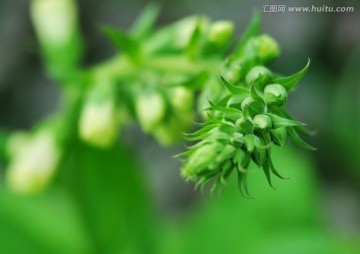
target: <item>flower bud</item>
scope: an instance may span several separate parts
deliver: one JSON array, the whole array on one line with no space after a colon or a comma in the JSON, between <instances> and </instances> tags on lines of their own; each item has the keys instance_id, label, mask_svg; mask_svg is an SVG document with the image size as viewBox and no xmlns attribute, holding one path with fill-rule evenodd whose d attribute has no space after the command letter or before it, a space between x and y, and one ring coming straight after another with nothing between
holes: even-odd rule
<instances>
[{"instance_id":1,"label":"flower bud","mask_svg":"<svg viewBox=\"0 0 360 254\"><path fill-rule=\"evenodd\" d=\"M188 162L182 170L182 174L185 178L190 179L196 177L199 173L208 168L211 163L218 154L223 148L222 144L217 142L213 142L204 145L200 147L189 157Z\"/></svg>"},{"instance_id":2,"label":"flower bud","mask_svg":"<svg viewBox=\"0 0 360 254\"><path fill-rule=\"evenodd\" d=\"M245 112L249 113L252 117L253 116L257 114L261 114L264 113L265 109L265 105L264 102L257 100L252 97L249 96L244 99L241 104L241 109Z\"/></svg>"},{"instance_id":3,"label":"flower bud","mask_svg":"<svg viewBox=\"0 0 360 254\"><path fill-rule=\"evenodd\" d=\"M99 80L99 84L89 92L85 101L81 114L79 124L79 132L81 139L95 146L106 148L111 146L115 141L119 131L119 127L120 123L118 117L118 113L113 91L110 83L106 80Z\"/></svg>"},{"instance_id":4,"label":"flower bud","mask_svg":"<svg viewBox=\"0 0 360 254\"><path fill-rule=\"evenodd\" d=\"M191 125L193 118L193 110L179 113L176 117L174 115L169 117L154 128L150 133L163 145L170 145L180 141L183 139L183 133L188 131Z\"/></svg>"},{"instance_id":5,"label":"flower bud","mask_svg":"<svg viewBox=\"0 0 360 254\"><path fill-rule=\"evenodd\" d=\"M8 138L6 146L6 155L11 158L11 157L15 156L18 151L28 142L29 138L29 137L28 133L21 131L17 131L19 132L12 133L10 137Z\"/></svg>"},{"instance_id":6,"label":"flower bud","mask_svg":"<svg viewBox=\"0 0 360 254\"><path fill-rule=\"evenodd\" d=\"M230 137L230 143L236 147L239 148L241 148L244 143L244 136L243 134L238 132L234 132Z\"/></svg>"},{"instance_id":7,"label":"flower bud","mask_svg":"<svg viewBox=\"0 0 360 254\"><path fill-rule=\"evenodd\" d=\"M194 95L192 91L186 88L182 87L175 87L172 91L170 98L171 105L173 106L176 111L182 112L190 110L192 110L193 107Z\"/></svg>"},{"instance_id":8,"label":"flower bud","mask_svg":"<svg viewBox=\"0 0 360 254\"><path fill-rule=\"evenodd\" d=\"M280 55L280 48L277 42L270 36L265 34L266 35L262 35L257 38L256 39L256 43L255 43L258 56L263 63L266 64L270 63Z\"/></svg>"},{"instance_id":9,"label":"flower bud","mask_svg":"<svg viewBox=\"0 0 360 254\"><path fill-rule=\"evenodd\" d=\"M161 123L165 115L166 107L165 102L163 98L160 93L156 92L148 92L150 93L145 93L138 95L136 102L135 108L138 119L142 128L146 132L151 132L155 127Z\"/></svg>"},{"instance_id":10,"label":"flower bud","mask_svg":"<svg viewBox=\"0 0 360 254\"><path fill-rule=\"evenodd\" d=\"M254 148L259 147L260 141L260 139L256 136L252 134L247 134L246 136L245 134L244 140L245 146L248 152L252 153L256 149Z\"/></svg>"},{"instance_id":11,"label":"flower bud","mask_svg":"<svg viewBox=\"0 0 360 254\"><path fill-rule=\"evenodd\" d=\"M254 129L254 127L252 123L247 119L243 117L241 118L240 118L236 121L236 125L238 129L241 133L247 134L248 133L252 133Z\"/></svg>"},{"instance_id":12,"label":"flower bud","mask_svg":"<svg viewBox=\"0 0 360 254\"><path fill-rule=\"evenodd\" d=\"M266 156L267 152L266 145L263 139L259 139L259 142L255 150L252 155L252 157L255 163L260 167L264 164L266 160Z\"/></svg>"},{"instance_id":13,"label":"flower bud","mask_svg":"<svg viewBox=\"0 0 360 254\"><path fill-rule=\"evenodd\" d=\"M189 17L179 21L176 23L174 29L176 40L175 42L177 47L182 48L186 47L189 43L193 34L194 30L199 26L201 31L204 32L208 24L208 20L206 18L199 16L192 16L194 17Z\"/></svg>"},{"instance_id":14,"label":"flower bud","mask_svg":"<svg viewBox=\"0 0 360 254\"><path fill-rule=\"evenodd\" d=\"M32 0L32 16L35 28L41 40L47 44L62 45L68 42L71 38L72 33L76 26L76 21L77 17L76 8L75 4L73 0Z\"/></svg>"},{"instance_id":15,"label":"flower bud","mask_svg":"<svg viewBox=\"0 0 360 254\"><path fill-rule=\"evenodd\" d=\"M38 192L45 188L54 174L61 157L61 152L59 147L57 146L54 133L49 130L42 130L32 136L15 151L14 152L13 157L8 167L7 174L7 179L11 188L20 193L29 194Z\"/></svg>"},{"instance_id":16,"label":"flower bud","mask_svg":"<svg viewBox=\"0 0 360 254\"><path fill-rule=\"evenodd\" d=\"M268 105L272 105L281 106L285 104L287 102L288 96L287 92L285 88L279 84L270 84L272 85L268 85L265 87L264 94L265 100Z\"/></svg>"},{"instance_id":17,"label":"flower bud","mask_svg":"<svg viewBox=\"0 0 360 254\"><path fill-rule=\"evenodd\" d=\"M261 133L265 133L269 132L272 127L272 122L270 117L266 115L262 114L259 114L254 117L253 121L255 128L255 130L259 131Z\"/></svg>"},{"instance_id":18,"label":"flower bud","mask_svg":"<svg viewBox=\"0 0 360 254\"><path fill-rule=\"evenodd\" d=\"M221 150L220 154L216 157L215 161L219 163L221 163L230 158L234 155L235 150L236 150L234 146L230 145L225 145L223 149Z\"/></svg>"},{"instance_id":19,"label":"flower bud","mask_svg":"<svg viewBox=\"0 0 360 254\"><path fill-rule=\"evenodd\" d=\"M62 77L71 68L78 63L82 53L82 42L78 27L77 16L77 10L75 0L33 0L31 3L31 17L48 66L50 73L56 77Z\"/></svg>"},{"instance_id":20,"label":"flower bud","mask_svg":"<svg viewBox=\"0 0 360 254\"><path fill-rule=\"evenodd\" d=\"M272 78L272 74L270 70L265 67L261 66L255 66L250 70L246 76L246 83L249 85L254 84L256 88L262 90L264 86L270 82Z\"/></svg>"},{"instance_id":21,"label":"flower bud","mask_svg":"<svg viewBox=\"0 0 360 254\"><path fill-rule=\"evenodd\" d=\"M279 127L281 128L272 129L270 132L271 137L275 144L276 144L282 147L285 146L287 138L287 132L286 127Z\"/></svg>"},{"instance_id":22,"label":"flower bud","mask_svg":"<svg viewBox=\"0 0 360 254\"><path fill-rule=\"evenodd\" d=\"M233 35L234 27L233 23L229 21L219 21L212 23L209 30L208 37L209 42L213 43L218 46L222 47L228 43L232 35Z\"/></svg>"}]
</instances>

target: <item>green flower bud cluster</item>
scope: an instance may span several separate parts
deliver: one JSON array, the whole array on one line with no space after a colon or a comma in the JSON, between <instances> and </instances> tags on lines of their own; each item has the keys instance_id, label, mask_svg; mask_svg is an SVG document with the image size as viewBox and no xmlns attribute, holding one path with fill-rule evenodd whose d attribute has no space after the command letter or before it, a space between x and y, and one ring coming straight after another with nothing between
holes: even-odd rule
<instances>
[{"instance_id":1,"label":"green flower bud cluster","mask_svg":"<svg viewBox=\"0 0 360 254\"><path fill-rule=\"evenodd\" d=\"M304 148L314 150L314 148L306 143L299 137L298 132L306 132L304 124L294 120L284 108L288 95L305 73L309 65L294 75L286 77L276 75L270 71L267 65L279 55L279 48L276 42L267 35L260 35L256 33L245 36L239 47L230 58L224 69L224 74L236 64L238 72L235 82L231 82L225 77L221 76L221 96L217 95L216 104L210 98L209 107L205 110L212 112L204 123L196 124L201 128L196 132L186 135L187 141L198 142L194 145L189 147L189 150L179 155L185 158L181 173L185 179L195 181L197 185L203 186L212 179L216 179L213 186L212 191L221 184L226 185L226 180L233 171L237 173L240 192L245 196L250 197L246 180L252 164L262 169L271 187L271 174L283 179L276 169L271 158L271 150L273 145L284 146L289 136L295 143Z\"/></svg>"},{"instance_id":2,"label":"green flower bud cluster","mask_svg":"<svg viewBox=\"0 0 360 254\"><path fill-rule=\"evenodd\" d=\"M182 131L190 129L193 116L194 93L190 90L180 86L178 87L169 88L156 91L145 91L137 94L135 105L136 116L144 132L151 134L161 143L165 145L169 145L182 139Z\"/></svg>"}]
</instances>

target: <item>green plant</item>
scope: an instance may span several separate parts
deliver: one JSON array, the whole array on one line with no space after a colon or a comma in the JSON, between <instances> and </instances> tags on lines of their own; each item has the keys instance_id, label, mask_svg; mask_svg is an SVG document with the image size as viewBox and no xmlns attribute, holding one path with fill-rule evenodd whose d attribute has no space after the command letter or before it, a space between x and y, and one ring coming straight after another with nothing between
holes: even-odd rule
<instances>
[{"instance_id":1,"label":"green plant","mask_svg":"<svg viewBox=\"0 0 360 254\"><path fill-rule=\"evenodd\" d=\"M187 179L196 181L200 186L217 176L215 186L224 182L233 170L238 172L239 186L244 185L247 195L246 178L251 160L263 169L270 184L270 172L281 177L274 167L270 155L272 144L284 146L288 135L299 145L308 149L315 149L300 139L297 132L306 132L302 123L295 121L283 107L287 100L287 93L292 90L308 69L309 63L299 72L287 78L273 73L267 68L278 56L281 50L275 40L268 35L261 35L259 17L256 13L250 27L237 45L232 47L233 24L228 21L211 21L205 16L188 17L158 30L152 29L159 9L152 5L145 10L127 33L108 26L103 27L102 31L117 48L117 53L114 58L87 69L80 64L84 47L78 27L76 6L73 0L50 1L46 0L33 0L31 14L48 75L58 84L62 97L62 105L59 111L50 116L27 133L15 133L2 135L2 151L9 163L6 175L10 187L22 193L35 193L44 189L55 174L73 141L79 138L83 142L102 149L109 149L115 145L120 127L137 120L144 132L152 136L165 145L181 141L183 137L182 133L190 130L194 114L195 92L200 91L198 107L206 122L199 124L201 129L185 137L190 141L200 141L182 155L187 157L181 174Z\"/></svg>"}]
</instances>

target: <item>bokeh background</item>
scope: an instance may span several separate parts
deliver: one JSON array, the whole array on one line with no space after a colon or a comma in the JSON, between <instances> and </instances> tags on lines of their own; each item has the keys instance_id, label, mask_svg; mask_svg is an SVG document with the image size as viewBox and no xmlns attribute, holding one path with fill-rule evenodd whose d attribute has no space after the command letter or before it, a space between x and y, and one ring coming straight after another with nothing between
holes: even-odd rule
<instances>
[{"instance_id":1,"label":"bokeh background","mask_svg":"<svg viewBox=\"0 0 360 254\"><path fill-rule=\"evenodd\" d=\"M251 191L256 200L247 200L241 197L233 183L217 197L194 190L192 184L184 182L179 174L180 162L171 157L184 149L183 145L163 147L146 135L136 126L127 127L120 136L121 147L105 152L80 144L74 148L74 155L59 174L72 174L62 186L57 182L43 194L32 197L19 196L1 187L0 200L0 253L224 253L360 253L360 28L360 5L358 1L289 1L191 0L173 1L159 1L162 7L157 25L160 26L192 14L204 14L214 19L227 19L235 22L237 38L241 35L251 18L252 9L260 9L265 4L283 4L297 6L354 6L355 12L348 13L262 13L262 31L275 37L283 49L281 56L271 68L275 71L290 75L298 70L311 58L311 67L295 93L290 96L288 108L296 117L317 131L317 135L307 140L319 149L315 152L303 151L289 144L285 150L276 150L274 160L280 171L292 179L275 181L276 191L267 186L265 177L259 173L250 178ZM29 16L29 0L1 0L0 5L0 128L10 130L26 130L59 107L59 92L54 82L47 77L39 55L37 41ZM99 31L99 24L108 24L123 28L129 27L137 15L146 5L147 1L107 0L78 0L81 29L86 44L84 65L91 66L113 55L115 50ZM3 163L0 175L2 179L4 167Z\"/></svg>"}]
</instances>

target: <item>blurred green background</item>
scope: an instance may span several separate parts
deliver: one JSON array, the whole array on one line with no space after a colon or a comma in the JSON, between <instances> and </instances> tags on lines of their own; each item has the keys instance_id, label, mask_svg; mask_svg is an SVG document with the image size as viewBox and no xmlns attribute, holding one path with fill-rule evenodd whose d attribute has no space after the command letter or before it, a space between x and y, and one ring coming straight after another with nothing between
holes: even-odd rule
<instances>
[{"instance_id":1,"label":"blurred green background","mask_svg":"<svg viewBox=\"0 0 360 254\"><path fill-rule=\"evenodd\" d=\"M360 253L360 28L360 5L358 1L286 1L286 5L303 6L313 5L354 6L354 13L262 13L262 31L275 37L282 48L282 54L272 67L273 71L289 74L301 68L309 57L312 61L311 67L295 93L290 96L288 108L296 117L317 131L317 135L307 140L319 149L315 152L303 151L288 144L287 148L275 150L274 161L280 172L292 179L275 181L276 192L269 187L261 172L249 176L249 185L255 200L241 198L234 181L217 197L211 197L207 192L194 191L193 184L184 182L179 175L180 162L170 157L184 150L183 145L164 148L142 133L138 127L132 126L122 131L118 146L106 151L90 147L75 139L53 184L42 194L31 197L22 196L8 191L3 182L4 163L0 172L0 253L240 253L249 254L288 253ZM0 127L9 130L26 130L59 107L59 92L55 84L45 74L38 50L37 40L29 18L29 1L17 0L8 1L2 0L0 4ZM145 5L147 1L79 0L81 30L86 42L85 65L90 66L113 55L115 50L99 32L99 24L106 24L127 28ZM235 22L237 38L241 35L251 18L253 8L260 10L263 4L284 4L284 1L194 1L159 1L163 8L157 25L165 24L192 14L205 14L214 19L228 19Z\"/></svg>"}]
</instances>

